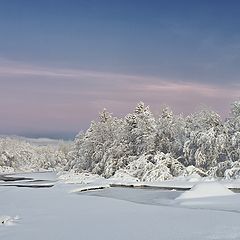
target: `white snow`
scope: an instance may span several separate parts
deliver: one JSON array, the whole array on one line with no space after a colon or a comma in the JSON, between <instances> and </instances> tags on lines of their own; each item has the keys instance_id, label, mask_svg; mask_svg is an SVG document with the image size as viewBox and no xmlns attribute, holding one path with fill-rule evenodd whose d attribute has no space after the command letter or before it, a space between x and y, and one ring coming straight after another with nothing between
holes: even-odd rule
<instances>
[{"instance_id":1,"label":"white snow","mask_svg":"<svg viewBox=\"0 0 240 240\"><path fill-rule=\"evenodd\" d=\"M63 181L64 183L71 184L87 184L92 183L98 181L99 183L102 179L103 182L105 179L96 174L86 173L79 173L71 172L72 171L64 173L59 174L58 179Z\"/></svg>"},{"instance_id":2,"label":"white snow","mask_svg":"<svg viewBox=\"0 0 240 240\"><path fill-rule=\"evenodd\" d=\"M113 183L134 183L139 182L139 179L135 177L134 177L124 170L122 169L119 170L108 180L112 182Z\"/></svg>"},{"instance_id":3,"label":"white snow","mask_svg":"<svg viewBox=\"0 0 240 240\"><path fill-rule=\"evenodd\" d=\"M19 219L19 217L17 216L13 217L9 216L0 216L0 226L8 226L15 225L15 224Z\"/></svg>"},{"instance_id":4,"label":"white snow","mask_svg":"<svg viewBox=\"0 0 240 240\"><path fill-rule=\"evenodd\" d=\"M6 222L3 226L13 225L10 227L0 227L0 240L38 240L49 239L53 240L82 239L115 240L130 239L147 240L145 239L157 240L161 239L182 240L240 239L240 227L239 223L240 219L240 194L223 195L223 191L221 191L221 196L216 196L214 198L182 199L185 204L180 204L176 198L182 194L182 191L169 191L157 189L111 188L86 192L68 193L76 188L94 188L110 182L110 180L104 180L99 179L92 182L77 184L67 184L62 180L55 182L54 188L28 188L6 187L0 186L0 214ZM56 179L56 174L46 173L28 174L32 177L36 176L35 179L50 180ZM198 186L206 184L217 187L218 183L206 182L199 183ZM185 181L176 181L175 185L185 184ZM175 182L172 180L165 184L170 186ZM186 182L192 184L196 182ZM23 176L14 174L14 176ZM23 175L27 177L28 173ZM190 200L192 204L188 203ZM16 218L13 216L20 216Z\"/></svg>"},{"instance_id":5,"label":"white snow","mask_svg":"<svg viewBox=\"0 0 240 240\"><path fill-rule=\"evenodd\" d=\"M222 184L215 182L201 182L203 183L199 183L193 186L190 191L187 191L180 195L177 199L182 199L201 198L208 197L225 196L234 195L234 193Z\"/></svg>"},{"instance_id":6,"label":"white snow","mask_svg":"<svg viewBox=\"0 0 240 240\"><path fill-rule=\"evenodd\" d=\"M13 173L14 171L15 170L11 167L5 166L0 166L0 173L3 174Z\"/></svg>"}]
</instances>

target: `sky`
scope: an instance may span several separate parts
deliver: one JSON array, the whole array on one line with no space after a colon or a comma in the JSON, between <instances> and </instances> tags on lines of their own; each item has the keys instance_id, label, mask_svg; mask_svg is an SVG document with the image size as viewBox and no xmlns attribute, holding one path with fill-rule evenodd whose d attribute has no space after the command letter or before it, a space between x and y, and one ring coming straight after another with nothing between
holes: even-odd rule
<instances>
[{"instance_id":1,"label":"sky","mask_svg":"<svg viewBox=\"0 0 240 240\"><path fill-rule=\"evenodd\" d=\"M117 116L122 116L132 111L139 101L145 102L157 114L163 105L168 105L177 113L188 114L197 110L200 106L207 105L224 117L228 116L231 103L240 97L240 19L239 15L240 1L236 0L193 1L189 0L120 0L43 0L39 1L27 0L0 0L0 134L10 134L37 137L71 138L81 130L85 130L104 107Z\"/></svg>"}]
</instances>

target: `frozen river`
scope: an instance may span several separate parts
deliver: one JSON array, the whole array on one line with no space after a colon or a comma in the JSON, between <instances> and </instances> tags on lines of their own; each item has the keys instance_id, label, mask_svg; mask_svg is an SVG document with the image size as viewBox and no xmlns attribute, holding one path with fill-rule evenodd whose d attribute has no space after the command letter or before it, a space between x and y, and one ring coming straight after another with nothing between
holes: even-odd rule
<instances>
[{"instance_id":1,"label":"frozen river","mask_svg":"<svg viewBox=\"0 0 240 240\"><path fill-rule=\"evenodd\" d=\"M155 240L164 239L177 240L232 239L240 239L240 205L240 195L236 194L231 196L213 197L195 199L175 200L183 193L179 191L163 191L151 189L109 188L101 190L81 193L71 193L69 192L77 186L56 181L56 176L49 173L44 175L39 174L28 176L33 178L33 180L47 180L43 184L54 184L54 186L46 188L30 188L10 186L0 186L0 216L3 220L9 217L9 224L1 224L0 229L0 239L3 240L66 240L81 239L86 240L90 239L115 240L122 239Z\"/></svg>"}]
</instances>

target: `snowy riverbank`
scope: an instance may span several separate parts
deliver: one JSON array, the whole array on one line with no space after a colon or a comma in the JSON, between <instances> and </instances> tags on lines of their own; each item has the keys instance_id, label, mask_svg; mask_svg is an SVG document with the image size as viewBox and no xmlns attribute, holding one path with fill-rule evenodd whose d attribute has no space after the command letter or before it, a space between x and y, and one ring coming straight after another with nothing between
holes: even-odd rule
<instances>
[{"instance_id":1,"label":"snowy riverbank","mask_svg":"<svg viewBox=\"0 0 240 240\"><path fill-rule=\"evenodd\" d=\"M64 182L63 177L57 179L55 174L48 173L28 174L23 175L36 180L44 180L54 182L54 186L47 188L37 188L6 186L0 186L0 213L1 217L8 216L10 224L2 224L0 227L0 239L9 240L29 240L34 238L36 240L49 239L53 240L58 239L105 239L172 239L170 240L189 239L240 239L240 229L239 225L240 217L240 209L239 204L240 198L240 194L232 194L224 196L223 192L228 191L224 186L212 197L207 196L200 198L188 198L178 199L185 191L176 191L153 189L123 188L116 187L80 193L69 193L81 187L98 185L107 184L104 179L94 179L94 176L88 176L88 182L76 183L76 175L74 184L68 184ZM198 197L199 191L195 191L194 194ZM180 181L176 181L176 185L181 185ZM168 182L163 182L163 184L171 184ZM188 180L189 184L194 183ZM187 180L181 182L185 184ZM202 184L198 182L193 184ZM216 184L212 187L216 188Z\"/></svg>"}]
</instances>

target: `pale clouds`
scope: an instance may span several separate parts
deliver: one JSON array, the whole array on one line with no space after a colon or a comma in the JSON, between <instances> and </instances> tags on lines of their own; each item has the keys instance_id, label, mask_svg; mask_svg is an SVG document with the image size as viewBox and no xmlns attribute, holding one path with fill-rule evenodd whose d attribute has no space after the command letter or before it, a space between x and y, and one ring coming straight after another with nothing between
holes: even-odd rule
<instances>
[{"instance_id":1,"label":"pale clouds","mask_svg":"<svg viewBox=\"0 0 240 240\"><path fill-rule=\"evenodd\" d=\"M82 128L86 128L92 119L97 117L98 112L105 107L117 115L121 115L125 114L133 108L138 101L142 100L151 106L154 111L158 111L161 105L165 104L169 105L178 112L188 113L194 111L200 104L208 105L216 110L225 116L229 110L229 104L240 96L240 85L218 85L195 82L187 82L180 79L168 79L152 76L140 76L127 74L86 70L54 68L37 66L0 59L0 92L1 96L0 109L0 113L1 117L0 121L1 131L8 129L13 129L25 131L76 131Z\"/></svg>"}]
</instances>

